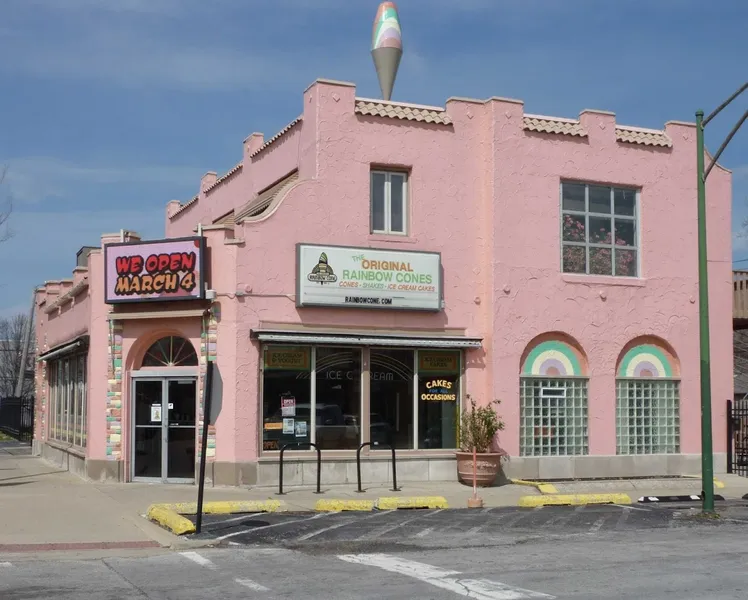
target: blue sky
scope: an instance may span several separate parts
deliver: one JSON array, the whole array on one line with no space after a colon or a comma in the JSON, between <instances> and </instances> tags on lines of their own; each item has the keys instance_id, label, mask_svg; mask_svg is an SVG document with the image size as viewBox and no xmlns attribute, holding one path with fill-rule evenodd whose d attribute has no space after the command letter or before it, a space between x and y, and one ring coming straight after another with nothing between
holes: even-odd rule
<instances>
[{"instance_id":1,"label":"blue sky","mask_svg":"<svg viewBox=\"0 0 748 600\"><path fill-rule=\"evenodd\" d=\"M26 310L31 289L45 280L70 276L78 247L98 244L100 233L129 227L152 239L162 235L166 202L192 198L205 171L225 172L240 160L242 139L255 130L269 137L301 112L302 90L318 76L356 82L359 96L380 96L368 50L377 0L4 0L0 7L0 164L9 168L4 191L12 193L14 238L0 245L0 317ZM584 107L615 111L619 123L657 128L672 119L693 121L696 108L713 109L746 79L748 4L745 0L460 0L399 0L405 52L392 99L442 106L448 96L505 96L524 99L527 112L574 118ZM734 231L748 215L748 128L744 126L720 161L734 171ZM714 151L748 105L748 93L708 127L707 144ZM734 259L748 258L748 239L734 239Z\"/></svg>"}]
</instances>

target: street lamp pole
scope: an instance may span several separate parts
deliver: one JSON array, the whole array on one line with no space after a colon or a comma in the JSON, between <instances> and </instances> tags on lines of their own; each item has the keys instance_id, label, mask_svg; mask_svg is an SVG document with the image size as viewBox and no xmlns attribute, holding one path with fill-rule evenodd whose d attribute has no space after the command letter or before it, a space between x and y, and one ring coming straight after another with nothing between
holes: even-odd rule
<instances>
[{"instance_id":1,"label":"street lamp pole","mask_svg":"<svg viewBox=\"0 0 748 600\"><path fill-rule=\"evenodd\" d=\"M711 390L710 346L707 246L706 210L706 179L724 150L740 127L748 118L748 109L733 128L712 159L709 166L705 168L704 128L720 112L748 88L747 82L705 119L703 110L696 111L697 143L698 247L699 308L701 414L702 466L702 509L704 513L714 513L714 485Z\"/></svg>"}]
</instances>

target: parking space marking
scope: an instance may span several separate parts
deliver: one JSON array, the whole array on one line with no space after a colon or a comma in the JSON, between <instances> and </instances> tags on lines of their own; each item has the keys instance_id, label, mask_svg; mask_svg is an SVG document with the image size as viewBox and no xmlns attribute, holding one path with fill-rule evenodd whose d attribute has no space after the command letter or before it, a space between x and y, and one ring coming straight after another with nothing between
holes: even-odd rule
<instances>
[{"instance_id":1,"label":"parking space marking","mask_svg":"<svg viewBox=\"0 0 748 600\"><path fill-rule=\"evenodd\" d=\"M622 512L616 524L616 529L620 529L627 520L632 512L630 509L632 507L626 507Z\"/></svg>"},{"instance_id":2,"label":"parking space marking","mask_svg":"<svg viewBox=\"0 0 748 600\"><path fill-rule=\"evenodd\" d=\"M0 567L12 567L12 564L9 562L0 562Z\"/></svg>"},{"instance_id":3,"label":"parking space marking","mask_svg":"<svg viewBox=\"0 0 748 600\"><path fill-rule=\"evenodd\" d=\"M211 561L196 552L189 551L187 552L181 552L180 555L204 567L211 569L217 569L216 565Z\"/></svg>"},{"instance_id":4,"label":"parking space marking","mask_svg":"<svg viewBox=\"0 0 748 600\"><path fill-rule=\"evenodd\" d=\"M417 533L414 537L419 538L423 538L427 536L434 531L434 527L429 527Z\"/></svg>"},{"instance_id":5,"label":"parking space marking","mask_svg":"<svg viewBox=\"0 0 748 600\"><path fill-rule=\"evenodd\" d=\"M648 512L652 512L652 509L650 509L639 507L622 505L616 504L611 505L614 506L627 510L635 510Z\"/></svg>"},{"instance_id":6,"label":"parking space marking","mask_svg":"<svg viewBox=\"0 0 748 600\"><path fill-rule=\"evenodd\" d=\"M289 521L285 521L262 527L248 531L244 530L228 534L214 538L218 541L221 541L241 535L248 535L256 531L262 531L273 528L286 525L314 520L326 516L326 513L318 513L310 517Z\"/></svg>"},{"instance_id":7,"label":"parking space marking","mask_svg":"<svg viewBox=\"0 0 748 600\"><path fill-rule=\"evenodd\" d=\"M441 512L442 508L431 513L418 515L409 519L399 522L394 525L381 528L370 533L360 536L356 541L367 541L377 539L390 532L419 519L425 518L437 513Z\"/></svg>"},{"instance_id":8,"label":"parking space marking","mask_svg":"<svg viewBox=\"0 0 748 600\"><path fill-rule=\"evenodd\" d=\"M269 592L270 589L250 579L240 579L238 578L234 580L237 583L254 591L263 592Z\"/></svg>"},{"instance_id":9,"label":"parking space marking","mask_svg":"<svg viewBox=\"0 0 748 600\"><path fill-rule=\"evenodd\" d=\"M588 533L593 534L599 531L607 519L607 515L599 518L590 526Z\"/></svg>"},{"instance_id":10,"label":"parking space marking","mask_svg":"<svg viewBox=\"0 0 748 600\"><path fill-rule=\"evenodd\" d=\"M359 554L355 555L339 555L338 558L349 563L379 568L386 571L413 578L428 584L454 593L458 595L476 600L509 600L542 599L552 600L557 597L551 595L521 588L510 586L506 584L486 579L462 579L454 576L461 575L459 571L449 570L423 563L409 560L385 554Z\"/></svg>"},{"instance_id":11,"label":"parking space marking","mask_svg":"<svg viewBox=\"0 0 748 600\"><path fill-rule=\"evenodd\" d=\"M362 517L349 519L344 521L301 536L296 541L305 541L324 533L341 528L347 525L356 524L361 521L362 521L378 517L392 511L384 511L380 512L375 512Z\"/></svg>"}]
</instances>

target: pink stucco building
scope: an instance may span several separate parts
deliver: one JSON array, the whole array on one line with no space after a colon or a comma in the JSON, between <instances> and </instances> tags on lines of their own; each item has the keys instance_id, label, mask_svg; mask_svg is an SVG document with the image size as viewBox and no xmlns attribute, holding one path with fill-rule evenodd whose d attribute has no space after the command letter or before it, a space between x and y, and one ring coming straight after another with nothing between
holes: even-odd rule
<instances>
[{"instance_id":1,"label":"pink stucco building","mask_svg":"<svg viewBox=\"0 0 748 600\"><path fill-rule=\"evenodd\" d=\"M402 480L454 480L459 410L469 395L482 404L498 398L505 426L498 443L511 457L504 468L511 477L566 478L698 474L700 467L695 126L671 121L661 131L624 126L609 111L583 110L577 119L529 115L519 100L449 98L444 108L357 98L354 85L319 79L304 92L302 113L272 139L256 133L245 139L241 161L222 177L207 172L194 199L167 204L164 240L147 246L131 230L102 236L100 248L85 248L70 280L50 281L38 289L36 449L92 479L194 481L202 423L202 380L207 362L215 363L215 409L208 439L208 476L215 484L244 485L277 482L279 446L313 441L323 449L323 483L355 482L355 449L365 441L391 443L398 449ZM725 470L724 400L732 397L730 172L717 167L707 182L715 470ZM287 450L286 483L310 483L314 476L314 454L304 448ZM388 478L388 451L365 449L364 478L372 482Z\"/></svg>"}]
</instances>

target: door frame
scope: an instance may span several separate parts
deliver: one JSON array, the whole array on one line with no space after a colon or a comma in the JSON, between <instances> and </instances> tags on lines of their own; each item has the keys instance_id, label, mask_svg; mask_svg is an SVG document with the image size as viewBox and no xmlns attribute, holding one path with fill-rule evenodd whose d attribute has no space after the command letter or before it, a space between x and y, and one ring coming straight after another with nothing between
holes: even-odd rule
<instances>
[{"instance_id":1,"label":"door frame","mask_svg":"<svg viewBox=\"0 0 748 600\"><path fill-rule=\"evenodd\" d=\"M197 368L174 367L163 369L144 369L130 372L130 400L129 419L131 424L129 433L130 449L128 456L130 464L129 471L130 481L145 483L195 484L196 477L188 478L168 478L168 462L169 400L168 395L169 381L191 379L195 381L195 442L197 451L197 436L199 419L198 394L199 373ZM135 414L136 406L136 386L138 381L160 381L162 386L161 396L162 412L161 426L162 430L161 442L162 446L161 459L161 477L141 477L135 476L135 444L136 422Z\"/></svg>"}]
</instances>

